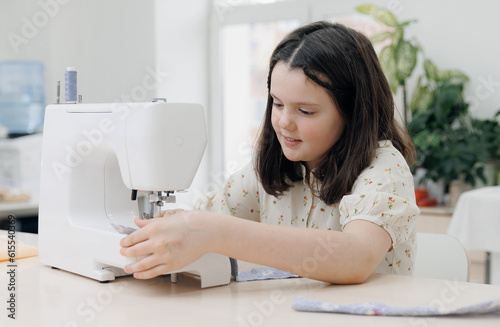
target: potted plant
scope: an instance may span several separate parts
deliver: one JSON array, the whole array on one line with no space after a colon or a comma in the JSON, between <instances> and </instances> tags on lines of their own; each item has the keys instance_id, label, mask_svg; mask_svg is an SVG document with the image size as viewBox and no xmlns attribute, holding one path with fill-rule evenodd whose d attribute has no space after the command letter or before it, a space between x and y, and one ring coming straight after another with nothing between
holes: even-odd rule
<instances>
[{"instance_id":1,"label":"potted plant","mask_svg":"<svg viewBox=\"0 0 500 327\"><path fill-rule=\"evenodd\" d=\"M471 122L472 127L478 138L478 142L486 145L489 154L488 159L488 165L491 167L489 175L490 180L488 184L493 185L500 185L500 125L498 118L500 115L500 111L499 109L491 119L472 119Z\"/></svg>"},{"instance_id":2,"label":"potted plant","mask_svg":"<svg viewBox=\"0 0 500 327\"><path fill-rule=\"evenodd\" d=\"M371 37L374 43L391 38L392 42L380 52L380 61L394 94L400 86L403 90L405 119L411 137L417 151L417 162L413 169L424 168L425 172L422 180L442 181L447 191L454 182L459 181L474 187L478 180L486 184L485 167L488 162L500 162L500 127L496 119L500 112L491 120L474 119L470 116L468 104L463 100L463 90L468 78L464 73L458 70L439 70L430 59L423 58L424 75L420 76L409 104L407 102L406 82L415 67L418 52L423 56L422 48L416 40L409 41L404 38L406 26L415 20L400 23L389 11L369 4L355 8L361 12L372 16L382 23L393 28L393 32L385 32Z\"/></svg>"},{"instance_id":3,"label":"potted plant","mask_svg":"<svg viewBox=\"0 0 500 327\"><path fill-rule=\"evenodd\" d=\"M470 116L468 104L463 101L463 89L468 77L463 73L457 70L439 70L428 58L424 63L425 76L419 78L410 106L413 119L407 125L410 134L417 150L417 167L422 167L426 169L425 178L435 181L442 180L446 186L458 180L474 187L478 181L488 184L485 174L485 165L500 162L500 126L496 118L500 114L500 110L492 120L475 119Z\"/></svg>"},{"instance_id":4,"label":"potted plant","mask_svg":"<svg viewBox=\"0 0 500 327\"><path fill-rule=\"evenodd\" d=\"M467 105L463 99L463 92L464 84L468 79L466 75L458 71L439 71L428 58L424 63L425 76L419 78L410 106L412 117L411 121L407 125L410 135L417 150L417 167L422 167L426 169L425 178L436 181L442 179L446 186L453 181L462 179L466 182L474 186L477 178L486 181L483 173L484 167L478 163L488 161L489 154L486 143L478 144L478 136L472 127Z\"/></svg>"},{"instance_id":5,"label":"potted plant","mask_svg":"<svg viewBox=\"0 0 500 327\"><path fill-rule=\"evenodd\" d=\"M390 27L393 31L377 34L371 38L372 43L378 43L391 38L391 43L383 48L379 56L380 63L394 95L397 93L398 89L402 88L403 100L404 120L407 121L408 110L407 97L407 86L406 81L412 74L416 65L419 48L418 42L414 39L409 40L405 38L405 28L409 25L417 20L411 20L403 22L399 22L391 12L385 9L369 4L356 7L356 10L362 13L373 17L383 24Z\"/></svg>"}]
</instances>

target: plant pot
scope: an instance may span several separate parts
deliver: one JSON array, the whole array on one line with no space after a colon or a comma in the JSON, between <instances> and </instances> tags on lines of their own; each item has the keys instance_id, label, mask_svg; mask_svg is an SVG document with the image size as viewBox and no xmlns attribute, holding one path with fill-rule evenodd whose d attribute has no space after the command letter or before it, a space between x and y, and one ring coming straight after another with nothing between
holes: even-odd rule
<instances>
[{"instance_id":1,"label":"plant pot","mask_svg":"<svg viewBox=\"0 0 500 327\"><path fill-rule=\"evenodd\" d=\"M462 181L454 181L449 184L449 188L448 197L446 203L448 207L454 208L461 194L464 192L471 190L473 188L468 184L467 184Z\"/></svg>"}]
</instances>

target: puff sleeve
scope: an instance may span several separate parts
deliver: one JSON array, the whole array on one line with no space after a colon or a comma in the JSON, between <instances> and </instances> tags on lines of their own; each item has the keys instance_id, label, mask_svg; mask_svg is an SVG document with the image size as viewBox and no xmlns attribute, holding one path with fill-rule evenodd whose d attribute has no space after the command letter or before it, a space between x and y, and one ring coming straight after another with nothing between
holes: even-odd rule
<instances>
[{"instance_id":1,"label":"puff sleeve","mask_svg":"<svg viewBox=\"0 0 500 327\"><path fill-rule=\"evenodd\" d=\"M255 171L251 162L240 170L230 175L226 181L222 186L220 190L208 193L205 198L199 201L195 204L194 209L221 213L259 222L260 217L259 182Z\"/></svg>"},{"instance_id":2,"label":"puff sleeve","mask_svg":"<svg viewBox=\"0 0 500 327\"><path fill-rule=\"evenodd\" d=\"M355 182L351 194L344 196L340 203L339 210L341 215L340 220L342 229L351 221L360 219L370 221L385 229L391 237L393 249L408 242L415 232L416 218L420 211L416 205L415 198L413 177L404 158L398 150L388 141L379 142L376 155L370 166L363 171Z\"/></svg>"}]
</instances>

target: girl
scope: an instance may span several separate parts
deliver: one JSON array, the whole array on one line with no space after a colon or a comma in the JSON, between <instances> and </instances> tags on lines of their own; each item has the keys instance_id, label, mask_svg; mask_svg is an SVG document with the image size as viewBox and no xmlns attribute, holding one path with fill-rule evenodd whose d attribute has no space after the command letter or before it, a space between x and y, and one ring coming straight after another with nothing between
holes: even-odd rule
<instances>
[{"instance_id":1,"label":"girl","mask_svg":"<svg viewBox=\"0 0 500 327\"><path fill-rule=\"evenodd\" d=\"M362 283L374 272L401 274L411 274L415 256L415 221L419 211L415 203L413 179L407 164L414 162L414 149L406 131L395 121L393 97L372 46L365 36L339 24L316 22L293 31L276 48L271 56L268 80L268 104L254 162L230 177L223 189L212 195L194 211L166 212L164 219L136 220L140 229L121 241L123 255L133 257L148 256L125 267L125 271L141 279L151 278L181 268L209 252L221 253L230 257L280 269L305 277L333 283Z\"/></svg>"}]
</instances>

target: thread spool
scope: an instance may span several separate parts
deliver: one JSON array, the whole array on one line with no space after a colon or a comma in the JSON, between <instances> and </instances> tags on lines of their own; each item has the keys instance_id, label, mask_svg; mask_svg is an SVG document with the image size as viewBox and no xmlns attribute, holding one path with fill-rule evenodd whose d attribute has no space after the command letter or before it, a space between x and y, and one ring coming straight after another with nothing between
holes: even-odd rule
<instances>
[{"instance_id":1,"label":"thread spool","mask_svg":"<svg viewBox=\"0 0 500 327\"><path fill-rule=\"evenodd\" d=\"M60 104L60 81L57 81L56 99L56 103L59 104Z\"/></svg>"},{"instance_id":2,"label":"thread spool","mask_svg":"<svg viewBox=\"0 0 500 327\"><path fill-rule=\"evenodd\" d=\"M65 99L66 103L77 103L77 72L75 68L73 67L67 67L66 71L65 72Z\"/></svg>"}]
</instances>

